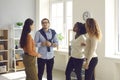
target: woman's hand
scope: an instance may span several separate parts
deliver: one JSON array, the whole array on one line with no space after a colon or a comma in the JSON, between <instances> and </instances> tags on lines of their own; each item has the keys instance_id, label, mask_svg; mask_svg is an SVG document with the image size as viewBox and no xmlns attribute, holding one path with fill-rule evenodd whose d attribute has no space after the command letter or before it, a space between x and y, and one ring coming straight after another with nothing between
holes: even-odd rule
<instances>
[{"instance_id":1,"label":"woman's hand","mask_svg":"<svg viewBox=\"0 0 120 80\"><path fill-rule=\"evenodd\" d=\"M37 57L40 58L41 56L42 55L38 53Z\"/></svg>"},{"instance_id":2,"label":"woman's hand","mask_svg":"<svg viewBox=\"0 0 120 80\"><path fill-rule=\"evenodd\" d=\"M86 46L86 44L85 43L81 43L81 46Z\"/></svg>"},{"instance_id":3,"label":"woman's hand","mask_svg":"<svg viewBox=\"0 0 120 80\"><path fill-rule=\"evenodd\" d=\"M86 69L90 68L89 67L89 63L87 62L85 62L84 67Z\"/></svg>"}]
</instances>

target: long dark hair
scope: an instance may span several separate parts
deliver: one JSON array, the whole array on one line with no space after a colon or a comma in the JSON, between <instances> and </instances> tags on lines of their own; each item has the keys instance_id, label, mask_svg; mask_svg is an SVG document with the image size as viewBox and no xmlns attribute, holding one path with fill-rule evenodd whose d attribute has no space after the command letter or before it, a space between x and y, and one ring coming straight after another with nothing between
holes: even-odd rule
<instances>
[{"instance_id":1,"label":"long dark hair","mask_svg":"<svg viewBox=\"0 0 120 80\"><path fill-rule=\"evenodd\" d=\"M29 18L25 20L22 32L20 40L20 47L23 48L25 47L23 46L25 46L27 41L27 37L28 33L32 32L31 31L30 26L31 25L33 24L33 20Z\"/></svg>"},{"instance_id":2,"label":"long dark hair","mask_svg":"<svg viewBox=\"0 0 120 80\"><path fill-rule=\"evenodd\" d=\"M81 35L81 34L85 34L86 32L85 24L78 22L77 21L76 25L78 28L78 32L77 33Z\"/></svg>"},{"instance_id":3,"label":"long dark hair","mask_svg":"<svg viewBox=\"0 0 120 80\"><path fill-rule=\"evenodd\" d=\"M86 33L86 31L85 24L78 22L76 22L75 26L79 28L78 29L76 33L75 38L79 37L81 35Z\"/></svg>"}]
</instances>

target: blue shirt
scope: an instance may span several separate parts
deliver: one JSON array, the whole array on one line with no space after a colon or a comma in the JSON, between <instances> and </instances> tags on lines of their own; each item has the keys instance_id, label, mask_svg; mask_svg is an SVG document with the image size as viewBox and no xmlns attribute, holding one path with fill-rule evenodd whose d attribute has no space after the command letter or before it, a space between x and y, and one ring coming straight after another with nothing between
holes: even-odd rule
<instances>
[{"instance_id":1,"label":"blue shirt","mask_svg":"<svg viewBox=\"0 0 120 80\"><path fill-rule=\"evenodd\" d=\"M39 52L42 56L40 57L43 59L50 59L54 57L54 55L53 46L50 46L50 52L47 51L47 47L46 46L42 46L41 43L46 41L46 40L42 34L41 34L39 30L38 30L35 35L35 39L36 47L38 47L38 54ZM49 28L48 32L45 32L45 33L47 37L47 39L51 39L52 37L52 32ZM56 43L58 46L58 41L56 33L54 37L52 40L52 42Z\"/></svg>"}]
</instances>

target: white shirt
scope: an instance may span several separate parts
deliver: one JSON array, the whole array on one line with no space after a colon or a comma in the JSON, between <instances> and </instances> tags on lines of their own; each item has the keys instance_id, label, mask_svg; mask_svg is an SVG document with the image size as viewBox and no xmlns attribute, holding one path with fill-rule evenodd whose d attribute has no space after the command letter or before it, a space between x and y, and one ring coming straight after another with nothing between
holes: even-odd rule
<instances>
[{"instance_id":1,"label":"white shirt","mask_svg":"<svg viewBox=\"0 0 120 80\"><path fill-rule=\"evenodd\" d=\"M71 51L71 55L72 57L81 59L84 58L84 53L83 52L85 48L85 46L81 46L82 43L86 43L86 40L85 35L81 35L77 38L72 40L71 43L71 48L72 46Z\"/></svg>"},{"instance_id":2,"label":"white shirt","mask_svg":"<svg viewBox=\"0 0 120 80\"><path fill-rule=\"evenodd\" d=\"M90 38L88 34L86 34L86 45L85 52L85 56L87 59L89 63L90 61L93 57L97 57L96 51L97 47L98 41L95 37Z\"/></svg>"}]
</instances>

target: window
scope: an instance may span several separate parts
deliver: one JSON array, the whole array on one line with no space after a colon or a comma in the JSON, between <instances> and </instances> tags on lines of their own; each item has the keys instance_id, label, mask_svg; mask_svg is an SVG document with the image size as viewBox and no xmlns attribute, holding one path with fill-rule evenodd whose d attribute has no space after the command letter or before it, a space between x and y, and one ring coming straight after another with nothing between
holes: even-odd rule
<instances>
[{"instance_id":1,"label":"window","mask_svg":"<svg viewBox=\"0 0 120 80\"><path fill-rule=\"evenodd\" d=\"M115 33L116 37L115 35L116 43L116 54L119 55L120 55L120 1L119 0L115 0L115 6L116 4L115 11L116 16L114 17L116 17L115 20L116 21L115 24L116 28L115 26Z\"/></svg>"},{"instance_id":2,"label":"window","mask_svg":"<svg viewBox=\"0 0 120 80\"><path fill-rule=\"evenodd\" d=\"M103 38L104 40L104 36L105 36L105 44L103 44L104 46L102 47L105 47L105 56L107 57L111 57L115 56L115 53L118 52L118 46L116 45L118 41L117 42L118 38L117 40L118 36L117 37L116 32L119 32L115 30L118 30L116 29L117 27L116 26L117 22L116 24L117 19L116 21L117 17L116 18L117 14L116 16L117 7L115 1L116 0L105 0L105 35L104 35L104 31L103 34Z\"/></svg>"},{"instance_id":3,"label":"window","mask_svg":"<svg viewBox=\"0 0 120 80\"><path fill-rule=\"evenodd\" d=\"M120 57L120 1L118 0L113 0L109 1L111 0L106 0L105 9L105 56L108 57L117 58L115 57Z\"/></svg>"},{"instance_id":4,"label":"window","mask_svg":"<svg viewBox=\"0 0 120 80\"><path fill-rule=\"evenodd\" d=\"M51 0L50 3L50 10L51 8L50 12L51 26L51 28L55 29L58 35L59 34L60 34L64 37L62 41L58 41L60 42L61 45L62 43L62 47L67 48L68 46L68 30L71 29L72 29L72 0Z\"/></svg>"}]
</instances>

